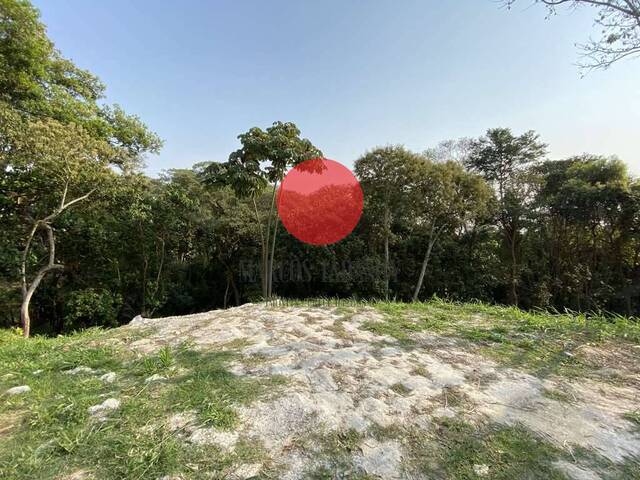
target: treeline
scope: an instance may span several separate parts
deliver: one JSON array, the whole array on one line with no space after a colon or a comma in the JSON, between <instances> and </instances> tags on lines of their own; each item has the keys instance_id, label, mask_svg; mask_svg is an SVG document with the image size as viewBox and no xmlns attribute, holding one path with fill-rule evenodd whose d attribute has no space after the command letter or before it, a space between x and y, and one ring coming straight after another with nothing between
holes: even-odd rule
<instances>
[{"instance_id":1,"label":"treeline","mask_svg":"<svg viewBox=\"0 0 640 480\"><path fill-rule=\"evenodd\" d=\"M517 136L507 129L491 129L481 138L448 142L420 154L398 146L377 147L356 160L354 170L364 190L365 204L362 219L352 234L338 243L320 248L300 243L282 228L274 207L274 193L289 167L322 154L293 124L277 122L267 129L253 128L238 137L242 146L225 162L202 163L190 169L171 170L155 180L140 173L145 153L158 151L162 143L138 118L100 102L104 88L97 78L63 58L47 38L36 11L24 0L0 0L0 285L0 323L6 326L32 323L36 331L59 332L94 325L118 325L138 314L150 316L181 314L234 305L274 295L296 297L334 296L367 298L426 299L432 296L515 304L525 308L615 312L628 315L640 315L640 182L630 176L622 160L586 155L552 162L546 158L546 145L531 131Z\"/></svg>"}]
</instances>

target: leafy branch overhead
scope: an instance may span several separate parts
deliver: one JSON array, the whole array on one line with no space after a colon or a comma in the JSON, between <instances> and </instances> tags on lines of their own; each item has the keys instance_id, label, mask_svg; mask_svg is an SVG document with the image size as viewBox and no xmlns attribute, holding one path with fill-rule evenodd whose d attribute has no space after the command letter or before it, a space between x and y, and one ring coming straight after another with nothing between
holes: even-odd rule
<instances>
[{"instance_id":1,"label":"leafy branch overhead","mask_svg":"<svg viewBox=\"0 0 640 480\"><path fill-rule=\"evenodd\" d=\"M578 44L582 57L578 65L584 70L599 69L607 69L614 63L625 58L637 57L640 53L640 0L534 0L546 6L549 16L557 14L562 7L574 10L585 7L593 8L596 12L594 22L599 31L598 36ZM505 4L509 7L519 2L519 0L506 0Z\"/></svg>"}]
</instances>

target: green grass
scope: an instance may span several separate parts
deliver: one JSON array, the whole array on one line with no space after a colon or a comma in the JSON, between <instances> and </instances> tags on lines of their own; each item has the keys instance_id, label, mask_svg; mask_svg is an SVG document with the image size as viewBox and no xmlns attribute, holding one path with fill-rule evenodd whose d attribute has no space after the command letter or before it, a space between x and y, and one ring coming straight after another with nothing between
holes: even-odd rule
<instances>
[{"instance_id":1,"label":"green grass","mask_svg":"<svg viewBox=\"0 0 640 480\"><path fill-rule=\"evenodd\" d=\"M623 415L623 417L627 420L631 422L635 425L636 430L640 431L640 409L637 410L628 412Z\"/></svg>"},{"instance_id":2,"label":"green grass","mask_svg":"<svg viewBox=\"0 0 640 480\"><path fill-rule=\"evenodd\" d=\"M402 396L408 395L411 391L410 389L405 386L401 383L396 383L392 385L391 385L390 389L396 393Z\"/></svg>"},{"instance_id":3,"label":"green grass","mask_svg":"<svg viewBox=\"0 0 640 480\"><path fill-rule=\"evenodd\" d=\"M544 389L542 392L544 396L550 399L557 401L566 403L570 403L576 399L570 395L563 391L556 389Z\"/></svg>"},{"instance_id":4,"label":"green grass","mask_svg":"<svg viewBox=\"0 0 640 480\"><path fill-rule=\"evenodd\" d=\"M352 460L353 455L357 453L360 445L364 438L362 434L352 429L340 431L334 431L327 433L314 433L307 441L313 448L316 452L314 456L318 464L305 474L304 478L311 480L333 480L337 478L347 478L351 480L375 480L364 472L354 467Z\"/></svg>"},{"instance_id":5,"label":"green grass","mask_svg":"<svg viewBox=\"0 0 640 480\"><path fill-rule=\"evenodd\" d=\"M551 374L561 374L569 376L578 376L587 374L590 366L584 363L576 348L586 344L602 344L613 340L621 347L640 344L640 321L617 316L608 317L579 314L552 314L544 312L528 312L512 307L493 306L480 303L458 303L434 299L428 302L409 303L379 302L373 304L384 316L384 321L368 321L363 324L363 328L378 334L394 337L400 345L409 348L416 347L416 332L428 332L457 337L478 345L482 353L506 365L523 368L542 377Z\"/></svg>"},{"instance_id":6,"label":"green grass","mask_svg":"<svg viewBox=\"0 0 640 480\"><path fill-rule=\"evenodd\" d=\"M526 479L535 480L569 480L552 464L557 460L563 458L564 453L523 427L516 426L512 427L480 424L476 425L458 419L436 418L432 429L426 431L413 428L404 429L396 426L374 428L370 433L380 440L395 439L401 442L409 454L404 467L411 476L463 480L475 480L481 477L476 474L475 468L485 465L489 468L486 478L498 480Z\"/></svg>"},{"instance_id":7,"label":"green grass","mask_svg":"<svg viewBox=\"0 0 640 480\"><path fill-rule=\"evenodd\" d=\"M211 446L204 448L186 443L168 427L167 420L172 414L194 410L201 425L226 430L238 425L237 407L278 391L284 382L280 376L251 380L233 375L226 368L227 363L239 356L232 350L202 353L183 347L175 350L165 346L155 354L140 358L119 345L121 332L106 332L94 329L66 337L23 339L8 331L0 331L0 392L17 385L29 385L33 391L26 394L0 398L0 479L57 479L78 471L85 471L101 479L155 479L164 475L179 474L191 479L218 478L234 465L251 462L268 454L258 446L243 441L230 453L224 453ZM86 409L111 397L119 399L122 406L101 422L91 417ZM99 374L68 375L63 371L78 366L86 366L102 372L114 371L117 376L115 382L108 384L99 380ZM143 379L155 373L165 376L167 381L146 384Z\"/></svg>"}]
</instances>

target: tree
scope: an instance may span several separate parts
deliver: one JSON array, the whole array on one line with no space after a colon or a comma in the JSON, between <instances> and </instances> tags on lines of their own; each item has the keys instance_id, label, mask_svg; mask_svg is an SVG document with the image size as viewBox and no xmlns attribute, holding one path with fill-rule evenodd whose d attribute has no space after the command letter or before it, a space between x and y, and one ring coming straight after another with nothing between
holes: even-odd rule
<instances>
[{"instance_id":1,"label":"tree","mask_svg":"<svg viewBox=\"0 0 640 480\"><path fill-rule=\"evenodd\" d=\"M638 56L640 52L640 0L535 0L546 6L550 15L555 14L558 7L565 6L575 9L582 7L591 7L597 10L595 24L602 29L598 39L590 39L587 43L579 45L585 61L579 64L584 69L607 69L614 63L624 58ZM517 0L507 0L506 3L510 8Z\"/></svg>"},{"instance_id":2,"label":"tree","mask_svg":"<svg viewBox=\"0 0 640 480\"><path fill-rule=\"evenodd\" d=\"M144 152L157 152L163 142L136 117L128 115L119 107L99 104L105 86L90 72L80 69L60 54L46 35L46 29L39 19L39 12L26 0L0 0L0 121L0 164L1 184L5 194L2 217L13 219L16 234L24 229L26 237L20 257L20 279L22 295L21 317L28 337L30 328L29 303L35 291L49 272L62 270L62 265L56 261L54 222L94 193L104 180L117 178L109 166L116 166L127 173L140 166ZM39 264L31 257L41 235L45 237L43 247L48 253L48 261L29 280L27 270L32 263Z\"/></svg>"},{"instance_id":3,"label":"tree","mask_svg":"<svg viewBox=\"0 0 640 480\"><path fill-rule=\"evenodd\" d=\"M479 139L474 142L466 164L472 171L478 172L495 187L499 206L498 219L506 246L510 254L511 266L509 278L511 303L518 305L518 253L520 237L524 218L533 199L533 190L531 186L529 173L525 167L540 160L546 154L546 145L539 141L539 137L534 131L529 131L519 136L514 136L510 129L502 128L488 129L486 136Z\"/></svg>"},{"instance_id":4,"label":"tree","mask_svg":"<svg viewBox=\"0 0 640 480\"><path fill-rule=\"evenodd\" d=\"M273 270L277 233L279 224L276 209L276 201L277 189L288 169L310 159L321 157L322 153L307 139L300 137L300 130L291 122L274 122L272 126L265 130L255 127L238 136L243 147L230 154L228 161L224 163L213 163L206 168L203 180L210 185L230 185L239 197L249 197L254 205L255 217L261 241L261 265L262 291L264 299L271 298L273 291ZM265 222L258 211L257 199L267 188L271 188L271 198Z\"/></svg>"},{"instance_id":5,"label":"tree","mask_svg":"<svg viewBox=\"0 0 640 480\"><path fill-rule=\"evenodd\" d=\"M46 29L39 19L39 12L26 0L0 0L0 99L20 114L32 117L54 119L64 124L74 123L83 127L88 134L118 147L118 154L112 162L130 169L144 152L157 152L162 144L161 140L153 133L135 116L128 115L118 106L105 105L98 102L103 96L105 87L95 75L76 66L58 52L46 35Z\"/></svg>"},{"instance_id":6,"label":"tree","mask_svg":"<svg viewBox=\"0 0 640 480\"><path fill-rule=\"evenodd\" d=\"M365 211L372 221L375 228L380 230L383 241L384 259L384 286L385 296L389 298L390 256L390 243L393 233L392 224L410 214L406 204L410 199L412 181L415 177L414 173L423 160L421 156L408 150L401 146L387 146L377 148L367 153L355 162L354 172L359 180L365 196Z\"/></svg>"},{"instance_id":7,"label":"tree","mask_svg":"<svg viewBox=\"0 0 640 480\"><path fill-rule=\"evenodd\" d=\"M113 151L109 144L94 139L76 125L64 125L54 120L39 120L35 122L25 122L22 135L12 138L9 158L2 162L7 164L4 174L8 179L7 184L12 186L12 194L20 206L21 216L25 218L29 226L21 256L20 267L21 290L22 294L21 319L25 336L29 337L30 329L29 304L34 293L47 274L64 267L56 261L55 251L56 247L53 222L68 209L84 201L93 193L103 179L113 173L107 168ZM46 233L46 244L47 260L29 280L28 269L31 263L40 264L32 255L33 244L39 231Z\"/></svg>"},{"instance_id":8,"label":"tree","mask_svg":"<svg viewBox=\"0 0 640 480\"><path fill-rule=\"evenodd\" d=\"M625 279L634 269L633 253L636 248L634 230L637 212L636 200L625 165L618 159L587 155L560 161L545 162L538 167L542 180L537 201L546 217L542 219L547 224L550 271L554 300L577 309L599 309L611 306L612 302L619 300L630 312L631 290Z\"/></svg>"},{"instance_id":9,"label":"tree","mask_svg":"<svg viewBox=\"0 0 640 480\"><path fill-rule=\"evenodd\" d=\"M483 179L477 175L466 172L460 164L453 161L442 163L434 163L426 158L419 166L415 173L416 178L413 184L414 208L414 213L413 217L419 230L426 232L427 245L419 276L413 293L412 300L417 301L423 282L425 274L434 246L445 231L465 226L487 216L492 193L489 187Z\"/></svg>"},{"instance_id":10,"label":"tree","mask_svg":"<svg viewBox=\"0 0 640 480\"><path fill-rule=\"evenodd\" d=\"M427 149L423 154L435 162L441 162L454 161L463 164L467 161L469 153L473 144L473 139L465 137L457 139L453 139L442 141L435 147Z\"/></svg>"}]
</instances>

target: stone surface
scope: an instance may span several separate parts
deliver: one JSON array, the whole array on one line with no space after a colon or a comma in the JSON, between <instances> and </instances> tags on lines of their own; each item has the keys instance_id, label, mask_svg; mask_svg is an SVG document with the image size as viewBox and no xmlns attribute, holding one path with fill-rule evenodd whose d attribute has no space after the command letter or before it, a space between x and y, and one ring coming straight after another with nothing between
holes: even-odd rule
<instances>
[{"instance_id":1,"label":"stone surface","mask_svg":"<svg viewBox=\"0 0 640 480\"><path fill-rule=\"evenodd\" d=\"M19 386L13 387L7 390L6 394L10 396L18 395L30 392L31 388L27 385L22 385L24 386Z\"/></svg>"},{"instance_id":2,"label":"stone surface","mask_svg":"<svg viewBox=\"0 0 640 480\"><path fill-rule=\"evenodd\" d=\"M380 442L367 434L373 427L433 429L433 417L455 417L464 415L465 420L477 419L505 425L523 425L562 449L572 444L594 451L613 462L640 455L640 437L623 417L623 413L637 409L639 388L584 379L576 380L549 377L543 380L518 370L503 367L482 356L467 342L426 332L415 333L414 338L419 348L405 348L392 337L376 334L362 328L363 322L377 322L383 319L380 313L370 307L359 307L357 312L346 315L333 308L295 307L274 307L264 304L248 304L236 308L191 315L158 319L137 318L126 328L143 329L148 334L132 343L132 348L143 354L153 353L166 345L177 346L185 342L200 350L236 348L241 357L229 366L234 374L255 379L277 374L288 379L283 391L238 408L240 421L236 432L223 432L199 427L189 411L167 419L177 435L192 443L213 444L230 451L240 438L255 439L263 445L270 457L282 465L281 480L304 478L304 474L318 464L318 452L312 439L322 435L354 429L363 436L362 442L351 455L352 468L363 471L374 478L395 479L403 471L404 445L394 440ZM569 392L574 401L569 403L547 398L544 391L557 388ZM479 464L475 466L477 476L491 477L491 466Z\"/></svg>"},{"instance_id":3,"label":"stone surface","mask_svg":"<svg viewBox=\"0 0 640 480\"><path fill-rule=\"evenodd\" d=\"M88 410L89 414L95 417L102 419L106 418L107 415L113 411L117 410L120 406L121 402L117 399L113 398L109 398L100 404L89 407Z\"/></svg>"},{"instance_id":4,"label":"stone surface","mask_svg":"<svg viewBox=\"0 0 640 480\"><path fill-rule=\"evenodd\" d=\"M100 380L106 383L111 383L115 382L117 376L115 372L108 372L99 377Z\"/></svg>"},{"instance_id":5,"label":"stone surface","mask_svg":"<svg viewBox=\"0 0 640 480\"><path fill-rule=\"evenodd\" d=\"M145 379L145 383L149 384L150 383L157 382L161 382L167 380L167 378L166 377L159 374L153 374Z\"/></svg>"},{"instance_id":6,"label":"stone surface","mask_svg":"<svg viewBox=\"0 0 640 480\"><path fill-rule=\"evenodd\" d=\"M79 366L69 370L67 370L63 373L70 375L88 374L92 374L95 373L95 370L89 367L85 366Z\"/></svg>"}]
</instances>

